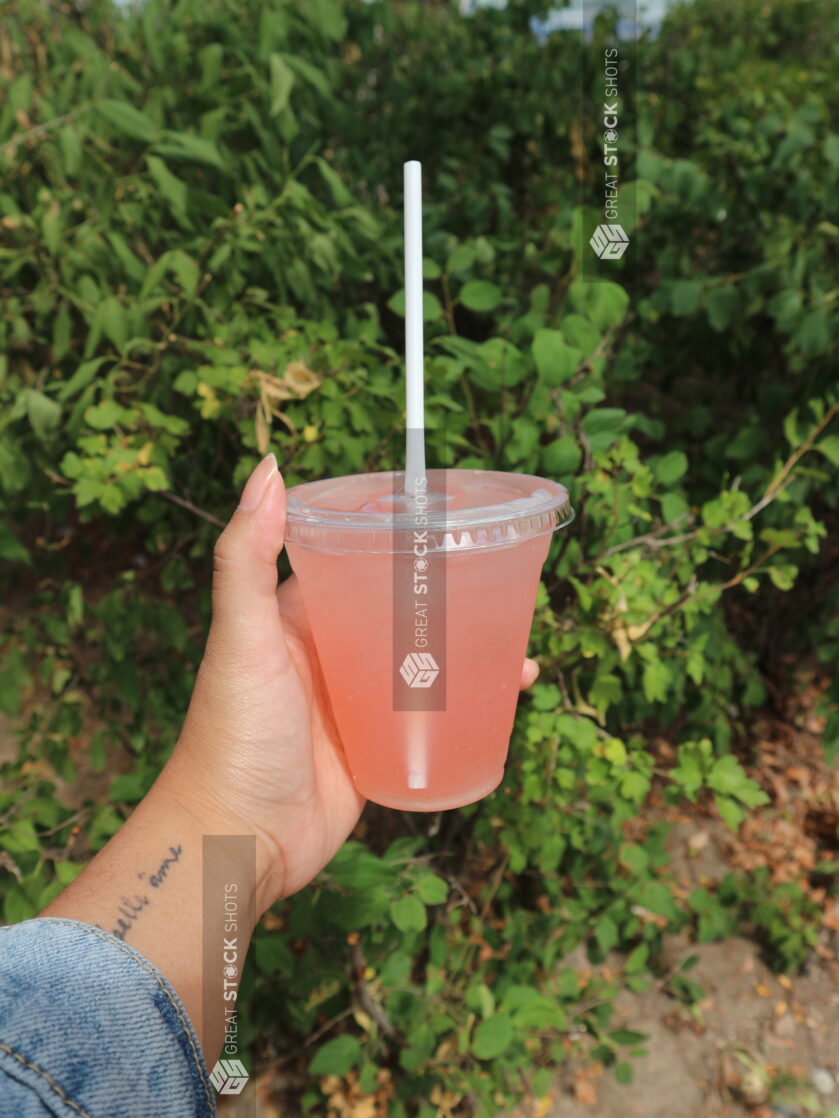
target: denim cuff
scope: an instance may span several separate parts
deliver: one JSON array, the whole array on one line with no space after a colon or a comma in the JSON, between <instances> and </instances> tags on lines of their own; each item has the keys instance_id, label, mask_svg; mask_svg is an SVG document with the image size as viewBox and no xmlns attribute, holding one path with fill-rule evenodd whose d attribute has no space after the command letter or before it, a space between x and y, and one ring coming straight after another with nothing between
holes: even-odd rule
<instances>
[{"instance_id":1,"label":"denim cuff","mask_svg":"<svg viewBox=\"0 0 839 1118\"><path fill-rule=\"evenodd\" d=\"M43 917L0 928L0 1118L45 1118L203 1118L216 1115L215 1097L198 1041L179 996L161 972L135 949L96 926L60 918Z\"/></svg>"}]
</instances>

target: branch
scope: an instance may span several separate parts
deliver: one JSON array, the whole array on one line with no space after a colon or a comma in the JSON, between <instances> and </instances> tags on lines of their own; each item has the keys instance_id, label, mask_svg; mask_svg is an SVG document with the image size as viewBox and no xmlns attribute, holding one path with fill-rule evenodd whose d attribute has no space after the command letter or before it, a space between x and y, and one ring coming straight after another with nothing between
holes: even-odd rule
<instances>
[{"instance_id":1,"label":"branch","mask_svg":"<svg viewBox=\"0 0 839 1118\"><path fill-rule=\"evenodd\" d=\"M372 996L364 977L367 964L358 941L351 944L352 959L359 1003L364 1011L374 1020L384 1034L391 1039L398 1039L398 1032L383 1008Z\"/></svg>"},{"instance_id":2,"label":"branch","mask_svg":"<svg viewBox=\"0 0 839 1118\"><path fill-rule=\"evenodd\" d=\"M839 412L839 399L828 409L823 418L814 428L798 449L787 461L779 474L768 487L764 496L765 501L771 500L797 462L812 446L817 437Z\"/></svg>"},{"instance_id":3,"label":"branch","mask_svg":"<svg viewBox=\"0 0 839 1118\"><path fill-rule=\"evenodd\" d=\"M91 109L93 103L89 103L61 116L32 127L6 141L0 148L0 153L5 154L9 148L12 154L18 145L60 127Z\"/></svg>"},{"instance_id":4,"label":"branch","mask_svg":"<svg viewBox=\"0 0 839 1118\"><path fill-rule=\"evenodd\" d=\"M812 447L817 438L839 412L839 400L828 409L822 419L813 429L801 445L786 461L779 472L768 485L764 495L741 516L715 529L707 529L712 534L727 533L735 523L750 521L774 500L790 483L790 474L798 462ZM600 564L607 557L632 548L645 545L655 549L689 541L696 538L702 529L697 529L680 535L660 538L665 531L677 525L688 514L682 514L679 518L648 533L643 534L623 543L608 549L595 561Z\"/></svg>"},{"instance_id":5,"label":"branch","mask_svg":"<svg viewBox=\"0 0 839 1118\"><path fill-rule=\"evenodd\" d=\"M173 493L166 491L159 491L159 495L172 502L184 508L213 525L222 529L226 527L225 523L219 518L195 505L191 502Z\"/></svg>"}]
</instances>

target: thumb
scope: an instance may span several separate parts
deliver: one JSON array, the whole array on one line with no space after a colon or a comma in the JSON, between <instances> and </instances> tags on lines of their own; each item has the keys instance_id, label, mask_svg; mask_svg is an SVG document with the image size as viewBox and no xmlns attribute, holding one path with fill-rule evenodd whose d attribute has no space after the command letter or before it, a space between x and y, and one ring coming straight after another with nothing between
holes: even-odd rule
<instances>
[{"instance_id":1,"label":"thumb","mask_svg":"<svg viewBox=\"0 0 839 1118\"><path fill-rule=\"evenodd\" d=\"M284 646L281 620L276 595L278 578L277 559L283 545L286 506L285 489L274 454L269 454L257 466L246 483L238 508L216 544L214 554L212 640L223 644L228 655L257 651L276 655Z\"/></svg>"}]
</instances>

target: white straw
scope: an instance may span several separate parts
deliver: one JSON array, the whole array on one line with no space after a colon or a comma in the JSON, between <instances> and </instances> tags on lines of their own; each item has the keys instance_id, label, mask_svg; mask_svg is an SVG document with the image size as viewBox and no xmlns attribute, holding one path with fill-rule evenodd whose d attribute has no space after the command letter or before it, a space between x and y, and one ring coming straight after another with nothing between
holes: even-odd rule
<instances>
[{"instance_id":1,"label":"white straw","mask_svg":"<svg viewBox=\"0 0 839 1118\"><path fill-rule=\"evenodd\" d=\"M408 494L416 493L416 480L425 475L424 410L423 307L421 177L421 165L417 160L404 163L404 218L406 357L406 466L405 487Z\"/></svg>"},{"instance_id":2,"label":"white straw","mask_svg":"<svg viewBox=\"0 0 839 1118\"><path fill-rule=\"evenodd\" d=\"M427 717L423 711L408 711L405 716L406 722L407 744L408 788L413 789L425 789L428 784L428 743L429 729Z\"/></svg>"},{"instance_id":3,"label":"white straw","mask_svg":"<svg viewBox=\"0 0 839 1118\"><path fill-rule=\"evenodd\" d=\"M406 326L406 442L405 491L409 500L418 493L418 480L425 477L424 412L423 295L422 255L421 165L417 160L404 163L405 322ZM410 711L406 714L408 785L411 789L426 789L428 781L428 723L423 711Z\"/></svg>"}]
</instances>

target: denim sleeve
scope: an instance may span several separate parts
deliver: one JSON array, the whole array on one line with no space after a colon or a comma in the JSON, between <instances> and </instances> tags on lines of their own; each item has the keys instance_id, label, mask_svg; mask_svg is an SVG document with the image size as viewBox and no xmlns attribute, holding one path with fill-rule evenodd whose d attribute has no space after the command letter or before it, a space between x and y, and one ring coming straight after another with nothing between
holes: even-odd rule
<instances>
[{"instance_id":1,"label":"denim sleeve","mask_svg":"<svg viewBox=\"0 0 839 1118\"><path fill-rule=\"evenodd\" d=\"M39 918L0 928L0 1118L211 1118L216 1112L215 1098L194 1030L177 993L159 971L136 950L95 926L65 919Z\"/></svg>"}]
</instances>

